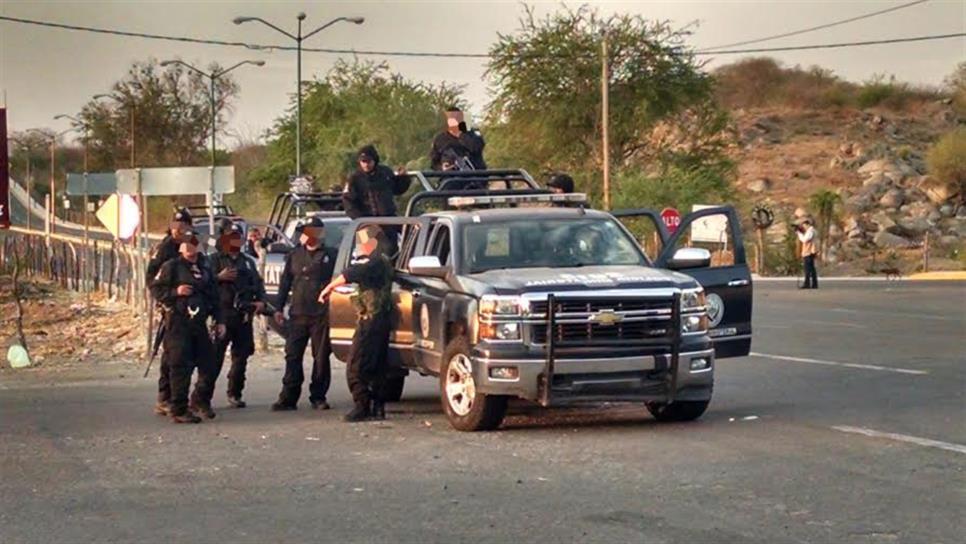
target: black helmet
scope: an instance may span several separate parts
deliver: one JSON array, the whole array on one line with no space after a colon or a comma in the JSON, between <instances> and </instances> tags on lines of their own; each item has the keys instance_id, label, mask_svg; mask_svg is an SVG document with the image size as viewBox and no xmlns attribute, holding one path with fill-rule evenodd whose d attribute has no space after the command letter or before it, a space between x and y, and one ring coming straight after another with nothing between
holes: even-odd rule
<instances>
[{"instance_id":1,"label":"black helmet","mask_svg":"<svg viewBox=\"0 0 966 544\"><path fill-rule=\"evenodd\" d=\"M172 218L172 222L184 223L190 225L192 224L192 216L187 208L182 207L175 210Z\"/></svg>"}]
</instances>

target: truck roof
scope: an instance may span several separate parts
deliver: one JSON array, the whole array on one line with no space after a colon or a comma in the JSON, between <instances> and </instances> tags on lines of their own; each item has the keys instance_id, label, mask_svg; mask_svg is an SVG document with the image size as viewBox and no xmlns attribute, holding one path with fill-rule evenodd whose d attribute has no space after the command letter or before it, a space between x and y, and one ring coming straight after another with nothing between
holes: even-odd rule
<instances>
[{"instance_id":1,"label":"truck roof","mask_svg":"<svg viewBox=\"0 0 966 544\"><path fill-rule=\"evenodd\" d=\"M608 213L599 210L568 207L560 207L540 206L535 207L498 208L484 209L450 210L429 213L424 215L431 217L445 217L457 222L473 221L473 217L478 217L480 221L491 222L496 222L536 216L540 218L578 218L582 217L605 218L611 217Z\"/></svg>"}]
</instances>

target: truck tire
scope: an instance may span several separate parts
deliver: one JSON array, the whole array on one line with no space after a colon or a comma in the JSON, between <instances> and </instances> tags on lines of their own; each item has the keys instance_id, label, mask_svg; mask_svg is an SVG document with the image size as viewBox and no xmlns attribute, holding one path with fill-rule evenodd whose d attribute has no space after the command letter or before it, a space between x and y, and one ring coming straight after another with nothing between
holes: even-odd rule
<instances>
[{"instance_id":1,"label":"truck tire","mask_svg":"<svg viewBox=\"0 0 966 544\"><path fill-rule=\"evenodd\" d=\"M697 419L703 415L710 403L710 400L706 401L682 401L667 403L650 402L645 405L655 419L662 422L679 422L692 421Z\"/></svg>"},{"instance_id":2,"label":"truck tire","mask_svg":"<svg viewBox=\"0 0 966 544\"><path fill-rule=\"evenodd\" d=\"M387 378L383 391L383 397L386 402L398 402L401 400L405 384L406 376L404 375L392 375Z\"/></svg>"},{"instance_id":3,"label":"truck tire","mask_svg":"<svg viewBox=\"0 0 966 544\"><path fill-rule=\"evenodd\" d=\"M477 392L472 372L469 343L465 336L457 336L450 341L443 355L443 363L440 374L440 394L444 412L451 426L458 430L470 432L496 429L501 424L506 414L508 400L506 396L485 395Z\"/></svg>"}]
</instances>

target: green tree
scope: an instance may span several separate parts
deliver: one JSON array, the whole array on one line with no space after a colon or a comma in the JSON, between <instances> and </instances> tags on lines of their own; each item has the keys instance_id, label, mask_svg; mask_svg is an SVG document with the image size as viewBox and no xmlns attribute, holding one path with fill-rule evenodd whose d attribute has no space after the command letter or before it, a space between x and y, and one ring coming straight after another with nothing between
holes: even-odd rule
<instances>
[{"instance_id":1,"label":"green tree","mask_svg":"<svg viewBox=\"0 0 966 544\"><path fill-rule=\"evenodd\" d=\"M322 78L305 84L303 99L303 126L302 142L304 171L316 177L320 190L343 183L345 175L355 168L355 154L360 146L370 143L375 144L385 164L419 168L428 166L428 152L433 136L443 128L443 111L451 104L463 105L461 88L445 84L433 85L408 80L398 73L391 72L387 65L364 62L347 63L340 61ZM267 193L286 188L288 177L295 171L295 113L293 108L278 120L270 133L266 162L252 172L251 179Z\"/></svg>"},{"instance_id":2,"label":"green tree","mask_svg":"<svg viewBox=\"0 0 966 544\"><path fill-rule=\"evenodd\" d=\"M956 113L961 117L966 117L966 62L960 62L957 66L953 73L946 78L944 83L947 91L952 95L953 107Z\"/></svg>"},{"instance_id":3,"label":"green tree","mask_svg":"<svg viewBox=\"0 0 966 544\"><path fill-rule=\"evenodd\" d=\"M76 128L83 131L85 126L91 127L89 138L91 170L109 170L129 166L133 113L136 162L137 166L181 166L209 164L211 102L209 96L209 79L179 65L170 65L162 69L154 58L144 62L135 62L124 78L115 83L110 94L111 99L92 100L82 108ZM216 80L215 96L216 124L222 130L231 111L231 100L238 95L239 87L229 74ZM216 72L220 67L215 63L207 68Z\"/></svg>"},{"instance_id":4,"label":"green tree","mask_svg":"<svg viewBox=\"0 0 966 544\"><path fill-rule=\"evenodd\" d=\"M821 247L821 251L823 259L827 258L828 245L830 229L842 200L840 195L833 191L826 189L820 189L809 196L808 203L809 207L816 213L819 223L819 232Z\"/></svg>"},{"instance_id":5,"label":"green tree","mask_svg":"<svg viewBox=\"0 0 966 544\"><path fill-rule=\"evenodd\" d=\"M574 10L563 10L539 20L528 6L515 33L501 35L491 51L488 75L495 95L487 110L490 163L522 165L535 171L568 170L575 174L579 184L594 194L601 166L601 88L603 32L607 32L610 97L609 131L611 159L616 171L632 165L649 176L660 176L674 170L690 170L709 161L723 161L725 115L714 106L712 81L683 43L688 33L672 28L668 23L651 21L632 15L603 16L596 10L585 6ZM620 180L614 192L629 190Z\"/></svg>"}]
</instances>

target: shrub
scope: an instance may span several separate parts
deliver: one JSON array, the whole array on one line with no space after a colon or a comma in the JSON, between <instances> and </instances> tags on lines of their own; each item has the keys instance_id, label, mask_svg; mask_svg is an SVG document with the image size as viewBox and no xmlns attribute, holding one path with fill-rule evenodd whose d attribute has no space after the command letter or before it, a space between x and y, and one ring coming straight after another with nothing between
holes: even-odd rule
<instances>
[{"instance_id":1,"label":"shrub","mask_svg":"<svg viewBox=\"0 0 966 544\"><path fill-rule=\"evenodd\" d=\"M961 127L944 135L929 151L927 157L927 164L930 174L940 181L953 184L958 187L961 200L966 194L966 127Z\"/></svg>"}]
</instances>

